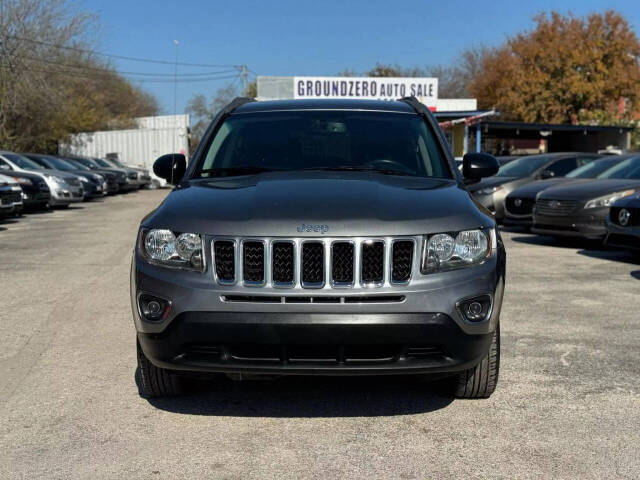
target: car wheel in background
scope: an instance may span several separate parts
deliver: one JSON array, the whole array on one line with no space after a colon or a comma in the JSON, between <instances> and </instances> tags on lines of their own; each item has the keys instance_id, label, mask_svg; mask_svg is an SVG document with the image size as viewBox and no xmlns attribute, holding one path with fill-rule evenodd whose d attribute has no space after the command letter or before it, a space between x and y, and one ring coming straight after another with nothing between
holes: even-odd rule
<instances>
[{"instance_id":1,"label":"car wheel in background","mask_svg":"<svg viewBox=\"0 0 640 480\"><path fill-rule=\"evenodd\" d=\"M494 391L496 387L498 379L500 354L500 333L498 324L495 329L490 347L487 354L478 365L460 373L454 378L454 393L457 398L477 399L478 398L488 398Z\"/></svg>"}]
</instances>

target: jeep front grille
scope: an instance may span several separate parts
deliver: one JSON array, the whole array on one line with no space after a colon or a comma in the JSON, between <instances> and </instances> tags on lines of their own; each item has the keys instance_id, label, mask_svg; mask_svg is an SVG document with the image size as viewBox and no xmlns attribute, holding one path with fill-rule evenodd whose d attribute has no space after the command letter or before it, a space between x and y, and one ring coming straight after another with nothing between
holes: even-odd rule
<instances>
[{"instance_id":1,"label":"jeep front grille","mask_svg":"<svg viewBox=\"0 0 640 480\"><path fill-rule=\"evenodd\" d=\"M294 238L290 239L214 238L212 245L212 254L216 281L222 285L232 285L239 283L248 287L298 288L309 289L365 287L380 287L386 285L406 284L411 280L412 272L419 267L415 259L416 247L419 237L383 238L328 238L316 239Z\"/></svg>"}]
</instances>

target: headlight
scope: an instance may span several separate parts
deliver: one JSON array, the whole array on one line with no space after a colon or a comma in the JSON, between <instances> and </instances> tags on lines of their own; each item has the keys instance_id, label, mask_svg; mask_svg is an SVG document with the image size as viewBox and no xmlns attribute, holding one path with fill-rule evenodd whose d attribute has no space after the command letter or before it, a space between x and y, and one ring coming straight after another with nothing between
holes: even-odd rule
<instances>
[{"instance_id":1,"label":"headlight","mask_svg":"<svg viewBox=\"0 0 640 480\"><path fill-rule=\"evenodd\" d=\"M13 178L19 183L23 185L33 185L33 183L30 179L26 178L16 177L11 177Z\"/></svg>"},{"instance_id":2,"label":"headlight","mask_svg":"<svg viewBox=\"0 0 640 480\"><path fill-rule=\"evenodd\" d=\"M89 183L89 181L86 177L82 176L78 176L79 180L83 183Z\"/></svg>"},{"instance_id":3,"label":"headlight","mask_svg":"<svg viewBox=\"0 0 640 480\"><path fill-rule=\"evenodd\" d=\"M66 182L65 181L64 178L55 175L49 174L45 174L46 178L55 183L61 184Z\"/></svg>"},{"instance_id":4,"label":"headlight","mask_svg":"<svg viewBox=\"0 0 640 480\"><path fill-rule=\"evenodd\" d=\"M612 203L621 198L634 194L636 190L625 190L627 191L617 192L593 199L587 202L584 207L586 209L602 207L609 207Z\"/></svg>"},{"instance_id":5,"label":"headlight","mask_svg":"<svg viewBox=\"0 0 640 480\"><path fill-rule=\"evenodd\" d=\"M496 245L496 233L494 228L486 230L470 230L457 233L441 233L428 236L425 240L422 259L421 272L425 274L454 269L477 264L484 262L491 254Z\"/></svg>"},{"instance_id":6,"label":"headlight","mask_svg":"<svg viewBox=\"0 0 640 480\"><path fill-rule=\"evenodd\" d=\"M93 174L92 177L95 182L102 183L104 182L104 177L100 175L96 174Z\"/></svg>"},{"instance_id":7,"label":"headlight","mask_svg":"<svg viewBox=\"0 0 640 480\"><path fill-rule=\"evenodd\" d=\"M139 249L143 256L151 263L172 267L184 268L204 272L204 262L203 249L204 241L201 235L190 233L175 233L170 230L164 229L154 229L150 230L142 230L140 236Z\"/></svg>"},{"instance_id":8,"label":"headlight","mask_svg":"<svg viewBox=\"0 0 640 480\"><path fill-rule=\"evenodd\" d=\"M477 195L489 195L503 189L503 187L501 186L497 186L495 187L491 187L485 188L475 191L476 196Z\"/></svg>"}]
</instances>

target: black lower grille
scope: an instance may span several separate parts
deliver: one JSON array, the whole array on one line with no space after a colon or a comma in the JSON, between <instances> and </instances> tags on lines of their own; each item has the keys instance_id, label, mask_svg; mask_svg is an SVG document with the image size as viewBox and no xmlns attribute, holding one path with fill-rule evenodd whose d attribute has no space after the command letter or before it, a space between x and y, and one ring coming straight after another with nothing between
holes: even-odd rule
<instances>
[{"instance_id":1,"label":"black lower grille","mask_svg":"<svg viewBox=\"0 0 640 480\"><path fill-rule=\"evenodd\" d=\"M363 283L382 283L384 276L384 243L381 241L373 241L362 244L362 272L361 277Z\"/></svg>"},{"instance_id":2,"label":"black lower grille","mask_svg":"<svg viewBox=\"0 0 640 480\"><path fill-rule=\"evenodd\" d=\"M274 283L285 284L293 284L294 280L294 247L292 242L275 242L272 246L272 279Z\"/></svg>"},{"instance_id":3,"label":"black lower grille","mask_svg":"<svg viewBox=\"0 0 640 480\"><path fill-rule=\"evenodd\" d=\"M507 211L513 214L518 215L528 215L532 214L533 209L535 202L533 199L525 198L517 198L507 197L506 202L506 207Z\"/></svg>"},{"instance_id":4,"label":"black lower grille","mask_svg":"<svg viewBox=\"0 0 640 480\"><path fill-rule=\"evenodd\" d=\"M264 282L264 245L262 242L252 241L248 241L243 244L243 279L245 282L260 283Z\"/></svg>"},{"instance_id":5,"label":"black lower grille","mask_svg":"<svg viewBox=\"0 0 640 480\"><path fill-rule=\"evenodd\" d=\"M412 241L397 241L393 243L392 258L392 281L397 282L405 282L409 280L411 276L411 271L413 258L414 244Z\"/></svg>"},{"instance_id":6,"label":"black lower grille","mask_svg":"<svg viewBox=\"0 0 640 480\"><path fill-rule=\"evenodd\" d=\"M332 247L332 277L335 284L353 284L354 278L354 247L353 243L347 242L335 242Z\"/></svg>"},{"instance_id":7,"label":"black lower grille","mask_svg":"<svg viewBox=\"0 0 640 480\"><path fill-rule=\"evenodd\" d=\"M226 282L231 282L235 280L235 251L234 242L230 241L216 241L214 245L214 250L216 274L219 280Z\"/></svg>"},{"instance_id":8,"label":"black lower grille","mask_svg":"<svg viewBox=\"0 0 640 480\"><path fill-rule=\"evenodd\" d=\"M302 247L302 282L304 285L311 286L322 285L324 282L324 245L319 242L305 242Z\"/></svg>"}]
</instances>

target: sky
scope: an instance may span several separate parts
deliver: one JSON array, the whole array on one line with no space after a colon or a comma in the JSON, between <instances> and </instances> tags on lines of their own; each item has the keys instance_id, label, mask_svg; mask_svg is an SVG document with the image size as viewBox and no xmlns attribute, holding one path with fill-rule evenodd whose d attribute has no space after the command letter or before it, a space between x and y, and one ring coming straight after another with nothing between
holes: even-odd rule
<instances>
[{"instance_id":1,"label":"sky","mask_svg":"<svg viewBox=\"0 0 640 480\"><path fill-rule=\"evenodd\" d=\"M96 50L123 56L175 61L177 52L178 62L223 65L248 65L251 81L257 75L334 75L346 69L363 72L378 62L414 66L451 65L465 48L482 45L497 46L514 33L533 28L533 15L554 10L579 16L611 9L621 12L640 36L640 8L637 0L620 1L576 0L551 1L537 0L452 1L440 2L409 0L314 0L251 1L185 0L180 1L150 0L84 0L84 9L97 14L97 27L94 31ZM210 97L219 89L237 78L193 82L198 76L182 76L175 90L175 112L182 113L191 96L200 93ZM136 79L136 83L157 97L163 114L174 113L174 83L152 82ZM113 64L118 70L173 75L175 66L114 59ZM178 76L217 72L225 68L178 66ZM219 75L236 75L232 72Z\"/></svg>"}]
</instances>

